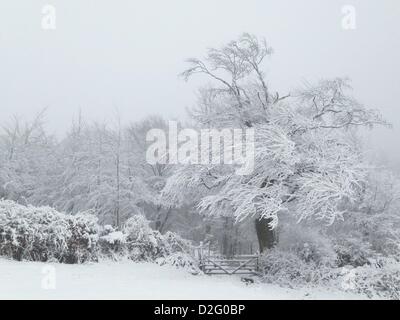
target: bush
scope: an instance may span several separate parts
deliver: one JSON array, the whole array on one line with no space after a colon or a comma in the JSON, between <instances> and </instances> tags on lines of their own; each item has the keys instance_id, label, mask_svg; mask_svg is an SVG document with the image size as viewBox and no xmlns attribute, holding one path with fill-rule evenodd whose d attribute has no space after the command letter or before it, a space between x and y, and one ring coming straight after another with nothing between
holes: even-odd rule
<instances>
[{"instance_id":1,"label":"bush","mask_svg":"<svg viewBox=\"0 0 400 320\"><path fill-rule=\"evenodd\" d=\"M262 255L260 261L260 267L263 281L270 283L274 283L279 285L293 287L309 285L317 285L324 284L337 277L334 269L336 265L337 256L335 252L330 239L320 231L319 232L307 225L301 224L291 220L287 220L285 226L278 231L279 240L276 246Z\"/></svg>"},{"instance_id":2,"label":"bush","mask_svg":"<svg viewBox=\"0 0 400 320\"><path fill-rule=\"evenodd\" d=\"M261 256L260 265L263 281L289 287L294 287L308 285L313 285L322 284L331 280L336 276L331 272L331 268L325 265L312 262L307 262L293 252L282 251L276 248Z\"/></svg>"},{"instance_id":3,"label":"bush","mask_svg":"<svg viewBox=\"0 0 400 320\"><path fill-rule=\"evenodd\" d=\"M381 263L377 265L373 264L351 269L346 272L341 279L342 288L348 291L350 291L365 295L369 298L382 299L393 299L400 300L400 269L397 261L393 262Z\"/></svg>"},{"instance_id":4,"label":"bush","mask_svg":"<svg viewBox=\"0 0 400 320\"><path fill-rule=\"evenodd\" d=\"M189 240L184 239L175 233L168 231L163 236L165 240L165 244L167 245L167 249L168 255L165 257L159 258L155 261L160 265L168 265L173 266L177 268L184 269L193 274L197 274L202 273L198 266L198 262L190 255L191 251L191 244Z\"/></svg>"},{"instance_id":5,"label":"bush","mask_svg":"<svg viewBox=\"0 0 400 320\"><path fill-rule=\"evenodd\" d=\"M372 252L368 243L364 243L361 238L355 238L347 237L349 238L335 239L334 242L334 249L337 255L337 266L342 267L350 265L350 266L357 267L365 265L369 263L370 258L374 257L374 253Z\"/></svg>"},{"instance_id":6,"label":"bush","mask_svg":"<svg viewBox=\"0 0 400 320\"><path fill-rule=\"evenodd\" d=\"M126 243L129 253L129 258L135 261L154 261L158 258L167 256L172 253L168 243L161 233L155 230L151 229L149 221L142 215L135 215L127 220L124 226L123 232L126 234Z\"/></svg>"},{"instance_id":7,"label":"bush","mask_svg":"<svg viewBox=\"0 0 400 320\"><path fill-rule=\"evenodd\" d=\"M337 258L337 256L335 252L331 241L327 236L320 233L307 226L302 225L297 223L293 224L289 224L280 230L279 235L279 241L276 248L281 251L293 253L304 262L309 263L320 264L334 266Z\"/></svg>"},{"instance_id":8,"label":"bush","mask_svg":"<svg viewBox=\"0 0 400 320\"><path fill-rule=\"evenodd\" d=\"M67 233L66 242L66 250L56 253L55 257L58 261L66 263L80 263L88 261L98 261L98 248L97 244L98 240L98 229L97 218L90 214L84 213L80 213L75 215L64 215L68 223L68 227L69 233Z\"/></svg>"},{"instance_id":9,"label":"bush","mask_svg":"<svg viewBox=\"0 0 400 320\"><path fill-rule=\"evenodd\" d=\"M126 241L126 235L121 231L116 231L111 225L107 225L102 228L100 234L99 241L100 251L102 256L113 259L113 260L117 260L125 256L127 252Z\"/></svg>"},{"instance_id":10,"label":"bush","mask_svg":"<svg viewBox=\"0 0 400 320\"><path fill-rule=\"evenodd\" d=\"M48 207L43 207L23 206L11 201L0 201L0 255L6 256L16 260L47 261L51 259L55 259L60 262L69 263L78 263L97 260L97 250L98 226L94 217L88 214L80 214L73 216L66 215Z\"/></svg>"},{"instance_id":11,"label":"bush","mask_svg":"<svg viewBox=\"0 0 400 320\"><path fill-rule=\"evenodd\" d=\"M164 234L164 237L169 247L168 249L169 251L174 253L176 252L180 252L189 254L191 251L191 244L189 240L184 239L175 233L169 231Z\"/></svg>"},{"instance_id":12,"label":"bush","mask_svg":"<svg viewBox=\"0 0 400 320\"><path fill-rule=\"evenodd\" d=\"M170 264L175 266L186 267L191 266L193 272L195 272L195 262L190 256L191 249L190 246L190 241L184 239L174 233L169 231L164 235L150 227L150 222L142 215L135 215L128 220L125 224L123 231L125 235L125 242L129 258L135 261L155 261L160 264Z\"/></svg>"},{"instance_id":13,"label":"bush","mask_svg":"<svg viewBox=\"0 0 400 320\"><path fill-rule=\"evenodd\" d=\"M47 207L22 206L11 201L0 201L0 255L9 257L16 260L25 260L46 262L53 259L63 263L81 263L87 261L97 261L100 255L115 260L127 256L134 261L146 261L153 262L160 258L168 258L166 263L171 263L174 259L181 261L177 264L184 265L189 263L189 258L185 257L190 251L190 242L171 232L167 232L164 237L160 232L151 229L149 222L143 215L136 215L130 218L125 224L121 232L108 225L102 228L97 224L97 220L93 215L87 214L68 215ZM169 258L173 253L181 253L181 259L177 256Z\"/></svg>"},{"instance_id":14,"label":"bush","mask_svg":"<svg viewBox=\"0 0 400 320\"><path fill-rule=\"evenodd\" d=\"M168 265L184 269L193 274L197 274L201 273L201 271L198 266L198 264L193 257L192 257L188 254L181 252L176 252L164 258L159 258L155 261L160 265Z\"/></svg>"}]
</instances>

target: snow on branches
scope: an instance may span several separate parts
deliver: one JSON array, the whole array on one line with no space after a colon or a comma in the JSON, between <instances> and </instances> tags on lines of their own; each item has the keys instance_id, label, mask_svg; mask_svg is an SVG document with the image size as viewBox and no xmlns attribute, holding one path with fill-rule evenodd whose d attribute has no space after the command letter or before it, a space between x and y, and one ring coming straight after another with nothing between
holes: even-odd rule
<instances>
[{"instance_id":1,"label":"snow on branches","mask_svg":"<svg viewBox=\"0 0 400 320\"><path fill-rule=\"evenodd\" d=\"M251 174L240 177L235 175L231 166L225 165L209 167L188 165L178 168L167 181L164 195L175 202L184 201L187 196L198 200L198 208L206 215L233 216L238 222L250 217L269 218L271 228L277 227L279 213L288 210L302 219L317 218L328 224L342 218L349 204L356 201L369 167L363 161L356 132L357 127L371 127L376 124L387 125L377 111L366 108L348 93L351 88L347 79L322 80L313 85L309 84L290 95L270 94L261 67L264 57L271 54L272 50L267 48L265 41L259 41L256 37L245 34L220 49L211 49L204 60L194 59L189 60L190 67L182 74L186 80L199 73L209 77L214 83L200 90L200 104L191 111L199 126L209 128L237 128L250 127L255 129L255 168Z\"/></svg>"}]
</instances>

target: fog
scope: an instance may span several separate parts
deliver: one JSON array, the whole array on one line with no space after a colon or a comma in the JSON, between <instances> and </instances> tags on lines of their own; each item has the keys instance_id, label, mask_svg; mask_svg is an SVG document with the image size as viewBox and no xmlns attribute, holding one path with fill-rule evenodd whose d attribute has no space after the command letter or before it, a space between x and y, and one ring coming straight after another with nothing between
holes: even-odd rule
<instances>
[{"instance_id":1,"label":"fog","mask_svg":"<svg viewBox=\"0 0 400 320\"><path fill-rule=\"evenodd\" d=\"M80 109L86 118L96 120L108 120L118 109L124 122L139 120L150 114L160 114L168 118L185 117L185 108L194 105L196 89L201 81L186 83L176 76L185 68L185 58L203 55L207 47L219 46L245 32L265 37L276 53L265 64L270 86L275 90L285 93L307 81L312 82L324 77L348 76L352 81L355 96L367 106L380 109L384 116L395 125L393 129L379 129L367 134L378 158L387 160L391 166L400 167L400 154L398 139L400 132L400 112L398 108L398 95L400 80L400 3L396 0L342 2L335 0L325 1L311 0L295 1L281 0L277 1L253 0L248 1L218 0L189 1L185 0L155 1L120 1L88 0L49 1L1 0L0 6L0 120L5 121L15 114L29 118L47 106L46 118L48 129L60 136L67 128ZM56 7L56 30L44 30L41 25L43 17L42 8L46 3ZM342 26L342 5L352 4L356 10L356 30L345 30Z\"/></svg>"}]
</instances>

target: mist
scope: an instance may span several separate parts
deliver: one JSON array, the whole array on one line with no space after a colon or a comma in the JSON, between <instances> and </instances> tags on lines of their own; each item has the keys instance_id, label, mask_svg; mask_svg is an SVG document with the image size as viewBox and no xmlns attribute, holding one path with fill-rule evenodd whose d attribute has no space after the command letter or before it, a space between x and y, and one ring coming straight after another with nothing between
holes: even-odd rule
<instances>
[{"instance_id":1,"label":"mist","mask_svg":"<svg viewBox=\"0 0 400 320\"><path fill-rule=\"evenodd\" d=\"M15 114L30 119L45 107L48 130L61 136L79 112L88 120L109 121L118 109L124 122L137 121L151 114L159 114L167 118L186 118L186 108L196 104L197 81L186 83L177 76L186 68L185 60L190 57L202 57L208 47L217 47L245 32L266 38L274 53L264 65L270 87L275 91L286 94L305 82L339 76L348 76L352 81L354 96L367 106L378 109L393 125L393 129L382 128L366 134L368 142L373 146L374 156L394 167L400 167L400 154L397 137L400 133L400 113L397 103L397 96L400 79L400 3L395 0L373 1L354 1L350 4L356 9L356 29L347 30L342 27L344 2L335 0L328 3L312 0L299 2L287 1L210 1L192 2L180 0L164 1L77 1L46 1L56 9L56 29L44 31L42 24L44 3L40 1L7 0L0 3L0 120L5 121Z\"/></svg>"}]
</instances>

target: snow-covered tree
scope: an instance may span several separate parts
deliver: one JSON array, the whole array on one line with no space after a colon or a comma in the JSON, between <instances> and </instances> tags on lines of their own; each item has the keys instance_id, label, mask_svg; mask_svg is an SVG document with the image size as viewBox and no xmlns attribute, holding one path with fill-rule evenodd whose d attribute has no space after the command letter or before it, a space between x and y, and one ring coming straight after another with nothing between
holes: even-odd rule
<instances>
[{"instance_id":1,"label":"snow-covered tree","mask_svg":"<svg viewBox=\"0 0 400 320\"><path fill-rule=\"evenodd\" d=\"M126 131L126 136L129 153L129 161L140 171L147 188L148 197L152 201L143 201L142 207L148 219L154 222L154 228L162 233L173 212L173 208L161 197L161 192L170 173L170 165L158 163L150 164L146 159L146 151L148 146L146 140L147 132L152 129L161 129L167 132L168 128L168 124L163 118L156 116L150 116L143 120L129 125Z\"/></svg>"},{"instance_id":2,"label":"snow-covered tree","mask_svg":"<svg viewBox=\"0 0 400 320\"><path fill-rule=\"evenodd\" d=\"M111 223L118 226L131 215L139 212L138 203L148 200L149 196L146 186L142 179L142 173L130 162L128 146L121 127L114 127L99 123L87 124L79 120L60 144L60 154L61 170L53 177L54 181L52 188L44 199L58 209L73 213L90 209L96 211L101 223Z\"/></svg>"},{"instance_id":3,"label":"snow-covered tree","mask_svg":"<svg viewBox=\"0 0 400 320\"><path fill-rule=\"evenodd\" d=\"M54 138L46 133L44 126L44 111L42 111L31 121L25 120L16 116L9 121L2 123L0 129L0 198L7 198L25 204L32 200L38 187L47 183L48 177L51 173L53 166L56 162L55 154L56 142Z\"/></svg>"},{"instance_id":4,"label":"snow-covered tree","mask_svg":"<svg viewBox=\"0 0 400 320\"><path fill-rule=\"evenodd\" d=\"M331 224L338 219L342 219L349 205L357 200L363 188L368 165L364 163L356 130L360 127L371 127L376 124L385 124L377 111L366 108L351 96L349 80L341 78L323 80L296 90L289 95L272 94L261 65L273 52L266 42L248 34L244 34L237 39L218 49L210 49L204 59L188 59L190 66L182 75L186 80L195 75L202 75L212 81L207 87L201 89L198 106L190 111L200 128L217 128L242 129L251 128L255 129L255 167L252 173L244 176L236 175L233 165L180 165L169 179L164 190L165 197L173 203L183 203L188 198L197 200L200 212L212 216L231 216L238 222L254 217L261 252L274 244L273 231L278 224L279 213L290 210L299 220L317 219L326 224Z\"/></svg>"}]
</instances>

